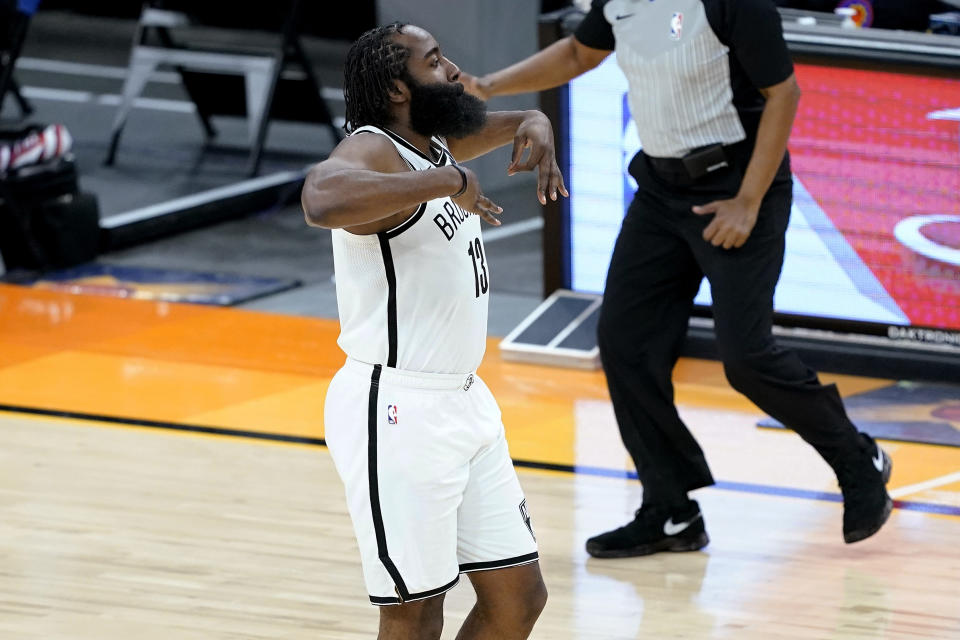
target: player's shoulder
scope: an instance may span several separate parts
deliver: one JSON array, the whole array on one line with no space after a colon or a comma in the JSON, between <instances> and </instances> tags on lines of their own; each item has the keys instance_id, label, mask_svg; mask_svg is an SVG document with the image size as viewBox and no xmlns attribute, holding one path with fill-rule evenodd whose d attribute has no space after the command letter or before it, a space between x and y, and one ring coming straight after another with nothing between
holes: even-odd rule
<instances>
[{"instance_id":1,"label":"player's shoulder","mask_svg":"<svg viewBox=\"0 0 960 640\"><path fill-rule=\"evenodd\" d=\"M407 169L394 144L388 136L371 129L365 129L353 133L340 142L330 154L330 158L347 162L351 164L378 171L399 171Z\"/></svg>"}]
</instances>

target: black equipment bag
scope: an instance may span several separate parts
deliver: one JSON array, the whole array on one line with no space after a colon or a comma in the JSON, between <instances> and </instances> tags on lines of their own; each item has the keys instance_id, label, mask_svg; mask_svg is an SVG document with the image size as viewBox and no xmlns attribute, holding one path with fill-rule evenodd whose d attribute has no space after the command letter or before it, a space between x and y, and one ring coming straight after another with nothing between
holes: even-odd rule
<instances>
[{"instance_id":1,"label":"black equipment bag","mask_svg":"<svg viewBox=\"0 0 960 640\"><path fill-rule=\"evenodd\" d=\"M98 255L100 243L99 210L95 196L80 191L77 182L76 165L69 154L42 164L30 165L0 176L0 249L6 269L46 270L69 267L89 261ZM0 140L15 135L19 138L30 133L28 129L15 133L0 134Z\"/></svg>"}]
</instances>

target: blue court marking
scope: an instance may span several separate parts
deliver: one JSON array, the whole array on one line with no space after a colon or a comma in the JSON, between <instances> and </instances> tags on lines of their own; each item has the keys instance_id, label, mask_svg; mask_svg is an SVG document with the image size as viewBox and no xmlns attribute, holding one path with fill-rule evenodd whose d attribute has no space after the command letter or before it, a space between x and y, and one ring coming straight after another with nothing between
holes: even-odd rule
<instances>
[{"instance_id":1,"label":"blue court marking","mask_svg":"<svg viewBox=\"0 0 960 640\"><path fill-rule=\"evenodd\" d=\"M203 425L195 425L58 410L0 404L0 411L7 412L149 428L283 442L302 445L326 447L325 440L321 439ZM750 483L720 481L711 486L715 489L738 492L842 503L841 494ZM513 460L514 467L554 471L573 474L622 479L638 480L637 472L582 465L569 465L522 460ZM905 510L960 517L960 506L921 502L894 500L894 508Z\"/></svg>"},{"instance_id":2,"label":"blue court marking","mask_svg":"<svg viewBox=\"0 0 960 640\"><path fill-rule=\"evenodd\" d=\"M718 481L708 488L728 491L841 503L842 495L838 493L826 492L751 483ZM515 467L548 470L591 476L635 480L639 480L636 471L621 470L581 465L566 465L518 460L514 460ZM901 500L894 500L894 508L905 510L960 517L960 506Z\"/></svg>"}]
</instances>

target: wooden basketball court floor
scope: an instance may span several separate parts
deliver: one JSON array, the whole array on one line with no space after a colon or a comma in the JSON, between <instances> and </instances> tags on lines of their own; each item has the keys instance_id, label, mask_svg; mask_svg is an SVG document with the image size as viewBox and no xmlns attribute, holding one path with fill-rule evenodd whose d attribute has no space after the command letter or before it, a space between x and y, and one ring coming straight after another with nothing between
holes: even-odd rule
<instances>
[{"instance_id":1,"label":"wooden basketball court floor","mask_svg":"<svg viewBox=\"0 0 960 640\"><path fill-rule=\"evenodd\" d=\"M375 636L377 613L367 600L341 487L323 443L322 406L328 381L342 361L333 321L0 286L0 639L365 639ZM775 639L960 638L960 448L884 442L894 461L892 492L899 502L888 526L872 539L847 547L841 540L838 489L827 467L793 433L755 429L759 411L727 387L716 362L684 360L676 372L678 405L707 452L719 485L697 492L713 542L702 552L608 561L589 559L582 546L586 537L628 520L639 501L640 487L623 475L631 466L620 444L601 374L504 363L492 339L481 373L499 400L538 537L550 600L532 636L540 639L701 638ZM474 597L466 579L447 596L446 638L452 638ZM883 380L824 375L847 395L886 384Z\"/></svg>"}]
</instances>

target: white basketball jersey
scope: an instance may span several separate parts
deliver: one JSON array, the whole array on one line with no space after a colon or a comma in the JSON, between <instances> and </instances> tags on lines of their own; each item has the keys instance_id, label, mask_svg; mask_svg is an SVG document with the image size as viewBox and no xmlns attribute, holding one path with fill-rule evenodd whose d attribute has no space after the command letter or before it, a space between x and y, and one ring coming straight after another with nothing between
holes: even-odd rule
<instances>
[{"instance_id":1,"label":"white basketball jersey","mask_svg":"<svg viewBox=\"0 0 960 640\"><path fill-rule=\"evenodd\" d=\"M468 373L476 370L485 352L490 274L481 237L480 217L466 213L446 196L422 204L410 218L391 230L369 235L359 235L335 228L332 233L336 287L341 330L338 344L350 359L412 371L439 373ZM456 163L442 141L436 137L430 141L435 160L423 155L417 148L389 130L364 125L351 135L386 135L412 170L427 170Z\"/></svg>"}]
</instances>

